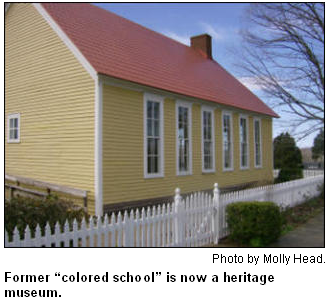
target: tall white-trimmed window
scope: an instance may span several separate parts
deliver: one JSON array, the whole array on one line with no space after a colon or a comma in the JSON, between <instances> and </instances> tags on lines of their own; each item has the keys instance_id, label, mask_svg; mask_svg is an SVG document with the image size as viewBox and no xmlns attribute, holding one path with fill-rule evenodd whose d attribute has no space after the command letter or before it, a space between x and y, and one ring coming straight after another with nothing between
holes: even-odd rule
<instances>
[{"instance_id":1,"label":"tall white-trimmed window","mask_svg":"<svg viewBox=\"0 0 329 304\"><path fill-rule=\"evenodd\" d=\"M185 175L192 174L192 154L191 131L191 105L177 100L176 107L176 119L177 149L177 175Z\"/></svg>"},{"instance_id":2,"label":"tall white-trimmed window","mask_svg":"<svg viewBox=\"0 0 329 304\"><path fill-rule=\"evenodd\" d=\"M10 143L19 143L20 141L20 114L12 114L8 115L8 133L7 142Z\"/></svg>"},{"instance_id":3,"label":"tall white-trimmed window","mask_svg":"<svg viewBox=\"0 0 329 304\"><path fill-rule=\"evenodd\" d=\"M241 114L239 122L240 128L240 168L243 169L247 169L249 166L248 139L248 123L247 116L242 116Z\"/></svg>"},{"instance_id":4,"label":"tall white-trimmed window","mask_svg":"<svg viewBox=\"0 0 329 304\"><path fill-rule=\"evenodd\" d=\"M254 118L254 136L255 154L255 167L259 167L258 168L262 166L262 158L261 139L261 120L258 118Z\"/></svg>"},{"instance_id":5,"label":"tall white-trimmed window","mask_svg":"<svg viewBox=\"0 0 329 304\"><path fill-rule=\"evenodd\" d=\"M233 134L232 117L232 113L230 112L223 112L222 117L222 122L223 142L223 169L224 171L233 170L233 140L232 138Z\"/></svg>"},{"instance_id":6,"label":"tall white-trimmed window","mask_svg":"<svg viewBox=\"0 0 329 304\"><path fill-rule=\"evenodd\" d=\"M213 109L209 108L203 107L201 112L202 116L201 123L202 121L202 164L203 172L207 173L210 172L214 172L215 170L214 146L214 113Z\"/></svg>"},{"instance_id":7,"label":"tall white-trimmed window","mask_svg":"<svg viewBox=\"0 0 329 304\"><path fill-rule=\"evenodd\" d=\"M145 93L144 96L144 174L145 178L163 177L164 158L163 151L163 98L160 96Z\"/></svg>"}]
</instances>

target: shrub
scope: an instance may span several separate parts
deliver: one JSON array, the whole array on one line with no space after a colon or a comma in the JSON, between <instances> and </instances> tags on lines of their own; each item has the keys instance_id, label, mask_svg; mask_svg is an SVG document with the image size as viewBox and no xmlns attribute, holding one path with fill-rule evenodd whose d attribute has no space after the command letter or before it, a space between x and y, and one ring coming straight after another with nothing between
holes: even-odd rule
<instances>
[{"instance_id":1,"label":"shrub","mask_svg":"<svg viewBox=\"0 0 329 304\"><path fill-rule=\"evenodd\" d=\"M278 176L275 180L275 183L280 183L289 181L301 178L303 178L303 172L301 168L287 168L287 167L281 169Z\"/></svg>"},{"instance_id":2,"label":"shrub","mask_svg":"<svg viewBox=\"0 0 329 304\"><path fill-rule=\"evenodd\" d=\"M282 224L282 219L279 207L271 202L237 202L228 205L226 209L228 226L231 239L240 244L258 247L264 246L276 240L280 236Z\"/></svg>"},{"instance_id":3,"label":"shrub","mask_svg":"<svg viewBox=\"0 0 329 304\"><path fill-rule=\"evenodd\" d=\"M83 209L75 206L71 203L63 200L60 200L56 197L50 196L45 199L35 199L23 197L12 198L11 200L5 202L5 227L11 240L13 232L16 225L22 239L27 224L30 227L32 236L34 236L36 226L39 224L42 232L42 234L48 221L52 232L54 232L56 222L59 222L62 228L67 219L71 226L75 217L79 223L84 217L87 219L88 215Z\"/></svg>"}]
</instances>

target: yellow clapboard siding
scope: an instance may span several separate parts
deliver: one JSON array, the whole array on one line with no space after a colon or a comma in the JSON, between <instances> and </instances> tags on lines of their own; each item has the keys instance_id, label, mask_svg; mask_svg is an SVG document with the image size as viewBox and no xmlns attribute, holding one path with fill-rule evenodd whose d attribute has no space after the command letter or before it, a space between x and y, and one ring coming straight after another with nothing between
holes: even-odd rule
<instances>
[{"instance_id":1,"label":"yellow clapboard siding","mask_svg":"<svg viewBox=\"0 0 329 304\"><path fill-rule=\"evenodd\" d=\"M166 98L164 102L164 178L144 179L144 132L143 93L104 84L103 89L103 200L104 204L116 203L124 201L131 201L173 195L175 187L180 187L183 192L190 192L212 188L214 183L218 182L220 186L227 186L256 181L272 181L272 123L271 118L262 118L261 124L262 130L262 145L263 167L255 170L253 154L254 149L253 134L253 115L249 114L249 152L250 170L240 170L239 145L239 113L233 113L234 149L234 171L222 172L222 114L220 109L214 110L215 128L215 157L216 173L202 174L201 143L201 105L194 103L192 107L192 164L193 174L186 176L176 176L176 143L175 100Z\"/></svg>"},{"instance_id":2,"label":"yellow clapboard siding","mask_svg":"<svg viewBox=\"0 0 329 304\"><path fill-rule=\"evenodd\" d=\"M30 3L13 3L5 16L5 82L5 114L20 113L21 123L21 143L7 143L7 121L6 119L5 168L7 174L24 176L52 183L69 186L89 191L88 211L94 214L94 81L70 51L42 17Z\"/></svg>"}]
</instances>

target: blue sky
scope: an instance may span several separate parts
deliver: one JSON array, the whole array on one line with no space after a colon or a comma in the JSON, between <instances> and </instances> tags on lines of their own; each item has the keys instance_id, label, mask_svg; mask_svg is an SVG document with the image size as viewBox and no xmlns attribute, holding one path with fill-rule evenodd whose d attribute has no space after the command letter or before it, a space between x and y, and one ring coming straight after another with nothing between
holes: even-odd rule
<instances>
[{"instance_id":1,"label":"blue sky","mask_svg":"<svg viewBox=\"0 0 329 304\"><path fill-rule=\"evenodd\" d=\"M185 44L189 45L189 37L203 33L207 33L212 36L213 46L213 58L223 66L228 71L236 77L264 101L266 102L261 93L248 79L238 77L238 71L235 65L236 58L232 52L235 47L239 45L239 30L241 29L244 10L248 7L248 3L187 3L140 3L136 4L128 3L97 3L96 5L104 9L108 10L148 28L161 33ZM285 115L274 109L283 118L279 119L274 119L273 132L273 137L286 130L281 127L281 121L285 119ZM299 147L312 147L314 135L307 138L297 143Z\"/></svg>"}]
</instances>

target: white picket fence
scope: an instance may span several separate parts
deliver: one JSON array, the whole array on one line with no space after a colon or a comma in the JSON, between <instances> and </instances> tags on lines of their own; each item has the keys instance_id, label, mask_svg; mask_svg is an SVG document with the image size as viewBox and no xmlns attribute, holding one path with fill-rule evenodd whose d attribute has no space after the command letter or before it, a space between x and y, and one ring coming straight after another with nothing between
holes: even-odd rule
<instances>
[{"instance_id":1,"label":"white picket fence","mask_svg":"<svg viewBox=\"0 0 329 304\"><path fill-rule=\"evenodd\" d=\"M138 209L127 212L115 214L96 219L91 217L87 223L84 219L80 225L75 220L71 228L67 221L61 231L60 224L56 224L54 233L52 233L49 224L45 227L45 233L41 234L41 230L38 225L32 239L30 228L26 228L24 238L21 240L17 226L14 231L13 238L10 242L6 231L5 234L5 247L12 247L197 247L213 243L218 243L219 239L227 235L227 225L225 215L225 208L230 203L240 201L272 201L284 208L301 203L308 197L313 197L319 194L319 187L324 181L323 174L289 182L229 193L221 194L216 183L212 195L200 192L193 194L182 200L178 187L175 193L174 202L156 207L144 209L140 212Z\"/></svg>"},{"instance_id":2,"label":"white picket fence","mask_svg":"<svg viewBox=\"0 0 329 304\"><path fill-rule=\"evenodd\" d=\"M303 170L303 174L304 178L311 177L311 176L324 175L324 170Z\"/></svg>"},{"instance_id":3,"label":"white picket fence","mask_svg":"<svg viewBox=\"0 0 329 304\"><path fill-rule=\"evenodd\" d=\"M303 170L303 177L306 178L308 177L320 175L324 175L324 170ZM274 169L273 172L273 177L276 178L278 177L279 173L280 170L278 169Z\"/></svg>"}]
</instances>

